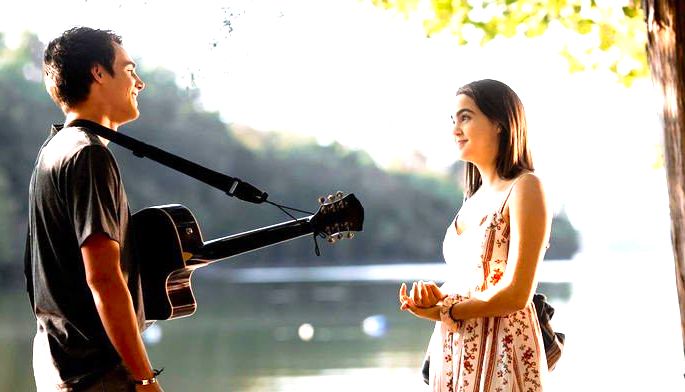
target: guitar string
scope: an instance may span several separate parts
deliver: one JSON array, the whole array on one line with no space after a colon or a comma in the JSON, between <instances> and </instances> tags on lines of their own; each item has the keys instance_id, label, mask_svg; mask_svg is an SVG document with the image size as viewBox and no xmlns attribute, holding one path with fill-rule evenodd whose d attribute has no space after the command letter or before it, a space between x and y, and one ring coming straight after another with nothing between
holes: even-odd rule
<instances>
[{"instance_id":1,"label":"guitar string","mask_svg":"<svg viewBox=\"0 0 685 392\"><path fill-rule=\"evenodd\" d=\"M290 217L296 222L299 220L296 218L286 210L288 209L299 212L305 213L312 214L311 212L301 210L296 208L290 207L273 202L267 199L265 202L272 205L276 206L278 208L284 213ZM314 232L312 236L314 243L314 251L316 256L318 257L321 255L317 239L317 235L321 236L322 238L326 237L322 233L318 233Z\"/></svg>"},{"instance_id":2,"label":"guitar string","mask_svg":"<svg viewBox=\"0 0 685 392\"><path fill-rule=\"evenodd\" d=\"M273 205L280 209L280 210L291 218L296 222L298 222L300 218L295 217L287 211L285 210L287 209L313 215L313 213L308 211L301 210L296 208L283 205L268 200L264 201L269 204ZM321 238L325 238L327 236L323 233L314 233L315 237L317 235L321 237ZM318 249L318 244L317 247Z\"/></svg>"},{"instance_id":3,"label":"guitar string","mask_svg":"<svg viewBox=\"0 0 685 392\"><path fill-rule=\"evenodd\" d=\"M296 208L283 205L267 200L265 202L269 204L273 205L280 209L280 210L291 218L296 222L300 219L295 217L287 211L287 209L308 214L313 215L313 213L308 211L301 210ZM314 236L319 236L322 238L326 238L325 234L321 233L314 233ZM316 248L318 249L318 244L316 244ZM318 256L318 252L317 250L317 254Z\"/></svg>"},{"instance_id":4,"label":"guitar string","mask_svg":"<svg viewBox=\"0 0 685 392\"><path fill-rule=\"evenodd\" d=\"M283 205L273 202L269 200L265 200L266 203L269 204L273 205L277 207L283 212L293 219L298 221L298 218L296 218L287 211L286 210L286 209L298 212L309 214L313 214L314 213L308 211L302 210L296 208Z\"/></svg>"}]
</instances>

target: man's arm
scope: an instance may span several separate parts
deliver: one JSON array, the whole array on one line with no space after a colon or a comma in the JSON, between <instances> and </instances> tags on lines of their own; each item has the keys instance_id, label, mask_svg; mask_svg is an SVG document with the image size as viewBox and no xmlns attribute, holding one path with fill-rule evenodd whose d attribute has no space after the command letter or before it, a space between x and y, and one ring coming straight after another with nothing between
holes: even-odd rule
<instances>
[{"instance_id":1,"label":"man's arm","mask_svg":"<svg viewBox=\"0 0 685 392\"><path fill-rule=\"evenodd\" d=\"M80 248L84 262L87 283L92 293L97 310L109 339L117 351L134 379L138 380L153 378L153 372L139 331L131 297L120 267L120 254L119 243L110 239L106 234L96 233L89 236Z\"/></svg>"}]
</instances>

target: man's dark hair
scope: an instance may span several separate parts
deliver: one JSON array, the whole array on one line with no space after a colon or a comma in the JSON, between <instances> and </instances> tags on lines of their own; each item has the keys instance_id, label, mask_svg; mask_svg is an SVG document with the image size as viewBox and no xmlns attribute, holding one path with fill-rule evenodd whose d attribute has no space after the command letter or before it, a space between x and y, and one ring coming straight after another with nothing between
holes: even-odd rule
<instances>
[{"instance_id":1,"label":"man's dark hair","mask_svg":"<svg viewBox=\"0 0 685 392\"><path fill-rule=\"evenodd\" d=\"M108 30L101 30L84 27L76 27L66 31L59 37L49 43L44 53L43 65L45 77L51 79L54 84L54 88L51 92L51 97L59 103L71 107L87 99L93 79L90 68L99 63L110 75L114 75L113 64L115 57L114 43L121 44L121 37Z\"/></svg>"}]
</instances>

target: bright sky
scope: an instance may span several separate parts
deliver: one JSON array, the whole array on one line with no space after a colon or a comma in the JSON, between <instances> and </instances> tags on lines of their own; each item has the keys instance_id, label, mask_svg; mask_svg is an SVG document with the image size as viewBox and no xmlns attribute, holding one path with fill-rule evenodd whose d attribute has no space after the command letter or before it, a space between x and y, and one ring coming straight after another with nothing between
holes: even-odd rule
<instances>
[{"instance_id":1,"label":"bright sky","mask_svg":"<svg viewBox=\"0 0 685 392\"><path fill-rule=\"evenodd\" d=\"M585 247L648 248L668 246L668 214L664 171L653 167L659 156L661 141L658 105L649 80L640 81L628 89L617 83L612 75L600 72L569 75L556 43L563 35L534 40L497 41L485 47L459 47L455 39L446 34L427 39L418 20L412 20L372 7L367 0L196 1L39 1L23 0L0 13L0 31L5 31L10 45L20 31L33 30L45 43L74 24L113 29L123 36L126 49L145 66L162 66L177 72L181 86L198 86L206 109L219 111L225 120L267 131L275 130L315 136L322 145L335 140L350 147L367 150L382 166L409 159L416 150L428 157L429 166L438 171L455 161L450 119L455 90L460 86L475 79L492 78L506 82L519 94L526 107L536 165L558 210L564 208L575 225L582 230Z\"/></svg>"}]
</instances>

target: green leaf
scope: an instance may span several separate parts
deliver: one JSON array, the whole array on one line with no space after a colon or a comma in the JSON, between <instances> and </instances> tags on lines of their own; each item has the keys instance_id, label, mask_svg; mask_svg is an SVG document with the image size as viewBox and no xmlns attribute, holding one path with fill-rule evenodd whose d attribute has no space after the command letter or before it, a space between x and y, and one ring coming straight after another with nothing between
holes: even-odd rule
<instances>
[{"instance_id":1,"label":"green leaf","mask_svg":"<svg viewBox=\"0 0 685 392\"><path fill-rule=\"evenodd\" d=\"M500 20L493 20L495 26L497 26L497 31L498 29L500 34L508 38L515 36L517 32L517 28L519 25L518 21L511 18ZM490 37L493 38L495 37Z\"/></svg>"},{"instance_id":2,"label":"green leaf","mask_svg":"<svg viewBox=\"0 0 685 392\"><path fill-rule=\"evenodd\" d=\"M616 40L616 29L611 26L607 24L601 24L599 29L600 41L600 49L605 51L612 47Z\"/></svg>"},{"instance_id":3,"label":"green leaf","mask_svg":"<svg viewBox=\"0 0 685 392\"><path fill-rule=\"evenodd\" d=\"M531 38L546 34L552 21L560 24L566 31L586 35L591 35L592 39L584 40L570 54L568 46L562 55L568 60L570 72L604 68L617 74L618 78L633 70L621 69L622 74L618 75L618 69L596 59L600 56L606 55L598 52L615 48L620 56L628 57L639 64L627 79L634 79L648 76L645 46L646 30L640 3L636 0L622 0L621 12L615 12L614 0L449 0L370 0L375 4L388 5L397 8L402 4L414 4L413 12L417 11L419 2L432 6L433 15L428 17L425 23L427 33L432 34L448 28L460 43L464 42L463 31L465 26L472 26L482 32L481 45L499 36L508 38L523 35ZM500 7L502 11L491 15L488 20L474 19L467 17L474 8L490 9L493 7ZM584 55L579 52L584 47ZM558 46L563 47L563 41ZM590 16L586 16L586 10Z\"/></svg>"},{"instance_id":4,"label":"green leaf","mask_svg":"<svg viewBox=\"0 0 685 392\"><path fill-rule=\"evenodd\" d=\"M622 8L624 15L630 18L636 17L638 14L638 13L637 9L629 6L624 6Z\"/></svg>"},{"instance_id":5,"label":"green leaf","mask_svg":"<svg viewBox=\"0 0 685 392\"><path fill-rule=\"evenodd\" d=\"M566 7L567 0L550 0L550 4L548 6L549 13L553 15L556 18L558 18L560 14L562 9Z\"/></svg>"},{"instance_id":6,"label":"green leaf","mask_svg":"<svg viewBox=\"0 0 685 392\"><path fill-rule=\"evenodd\" d=\"M543 34L544 34L548 27L548 19L546 18L544 19L538 23L533 25L529 24L528 27L525 32L525 35L530 38L539 36Z\"/></svg>"},{"instance_id":7,"label":"green leaf","mask_svg":"<svg viewBox=\"0 0 685 392\"><path fill-rule=\"evenodd\" d=\"M485 37L487 42L488 41L494 39L498 34L499 28L499 24L497 20L494 19L482 25L481 29L485 32Z\"/></svg>"},{"instance_id":8,"label":"green leaf","mask_svg":"<svg viewBox=\"0 0 685 392\"><path fill-rule=\"evenodd\" d=\"M561 54L567 61L570 73L580 72L586 70L586 66L582 62L578 60L579 59L570 52L566 46L561 52Z\"/></svg>"},{"instance_id":9,"label":"green leaf","mask_svg":"<svg viewBox=\"0 0 685 392\"><path fill-rule=\"evenodd\" d=\"M593 20L589 19L583 19L578 21L575 27L576 31L581 34L587 34L591 32L593 27L595 24Z\"/></svg>"}]
</instances>

